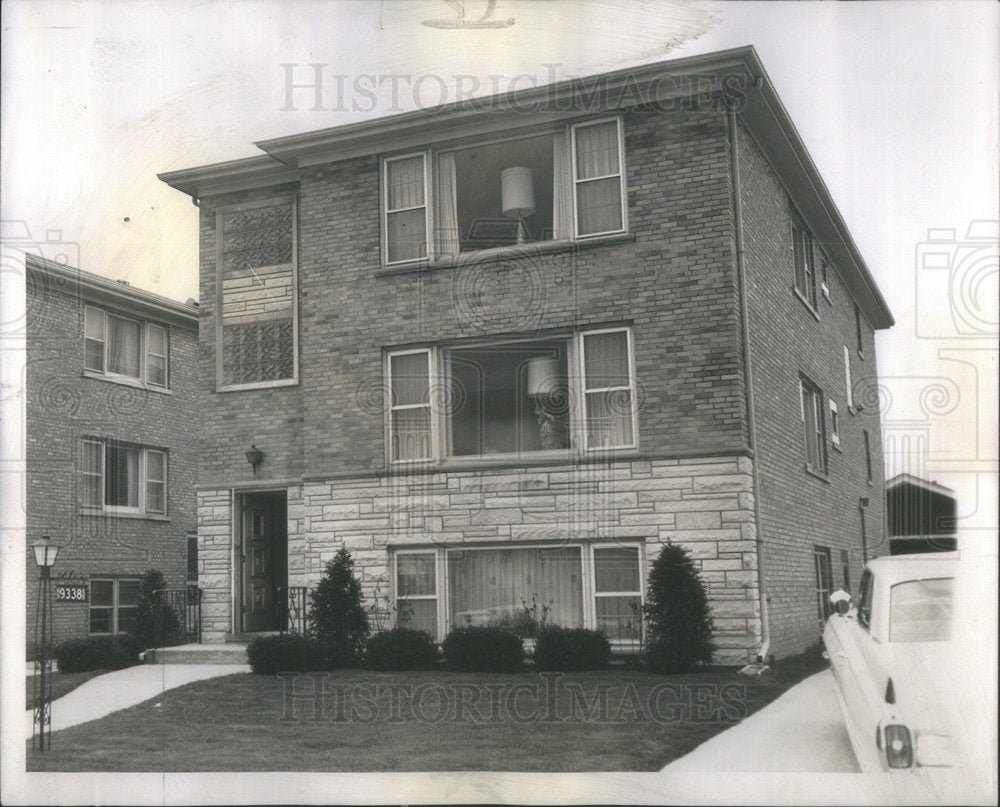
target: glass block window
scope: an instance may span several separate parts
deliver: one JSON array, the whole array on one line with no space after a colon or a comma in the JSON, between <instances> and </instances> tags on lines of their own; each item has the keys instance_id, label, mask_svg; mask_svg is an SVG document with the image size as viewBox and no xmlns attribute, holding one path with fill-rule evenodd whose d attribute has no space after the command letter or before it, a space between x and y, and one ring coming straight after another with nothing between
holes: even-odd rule
<instances>
[{"instance_id":1,"label":"glass block window","mask_svg":"<svg viewBox=\"0 0 1000 807\"><path fill-rule=\"evenodd\" d=\"M222 386L238 386L287 381L296 379L296 237L294 200L262 203L220 212L218 216L219 304L222 312L220 332L219 381Z\"/></svg>"}]
</instances>

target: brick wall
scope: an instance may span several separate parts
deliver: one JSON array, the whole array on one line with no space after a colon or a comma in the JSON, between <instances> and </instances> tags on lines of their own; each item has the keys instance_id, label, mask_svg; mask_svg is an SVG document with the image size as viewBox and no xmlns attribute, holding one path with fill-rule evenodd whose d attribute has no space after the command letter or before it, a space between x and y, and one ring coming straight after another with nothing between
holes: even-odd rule
<instances>
[{"instance_id":1,"label":"brick wall","mask_svg":"<svg viewBox=\"0 0 1000 807\"><path fill-rule=\"evenodd\" d=\"M196 334L194 326L169 325L169 394L83 376L84 338L84 284L50 278L30 269L28 282L26 448L27 470L27 641L33 643L38 577L30 546L45 534L62 547L53 574L57 580L86 584L92 575L137 577L152 566L161 570L171 586L183 586L186 575L186 534L196 528L194 492L196 472L198 407L195 400ZM166 449L168 453L167 516L159 519L95 516L82 512L81 456L83 435ZM89 625L87 604L54 602L54 641L88 634Z\"/></svg>"},{"instance_id":2,"label":"brick wall","mask_svg":"<svg viewBox=\"0 0 1000 807\"><path fill-rule=\"evenodd\" d=\"M632 322L640 401L639 426L642 449L652 455L740 450L745 444L732 245L732 220L724 118L709 112L625 116L631 241L484 263L467 260L456 266L411 274L380 276L378 159L362 158L306 170L299 191L299 387L212 394L205 434L201 482L209 486L253 478L242 452L253 442L267 454L259 475L272 479L371 471L384 465L382 350L388 347L470 337L534 334L540 330ZM202 393L212 393L215 373L215 211L224 206L274 196L287 189L269 189L202 200Z\"/></svg>"},{"instance_id":3,"label":"brick wall","mask_svg":"<svg viewBox=\"0 0 1000 807\"><path fill-rule=\"evenodd\" d=\"M866 514L869 557L888 552L883 543L884 487L879 412L874 383L877 376L872 328L862 318L863 358L856 350L854 299L835 268L831 270L829 299L818 289L815 315L795 293L788 194L745 129L739 133L747 276L756 417L761 529L765 546L763 559L772 637L771 651L779 657L799 652L820 638L812 549L815 544L831 548L834 588L844 585L839 555L842 548L850 552L850 580L855 594L862 565L860 497L870 498ZM807 472L799 392L800 373L808 377L824 393L827 434L828 473L825 480ZM863 413L848 412L843 347L850 348L855 401L863 399ZM831 444L828 401L832 399L839 405L840 449ZM873 483L866 480L863 429L870 435Z\"/></svg>"}]
</instances>

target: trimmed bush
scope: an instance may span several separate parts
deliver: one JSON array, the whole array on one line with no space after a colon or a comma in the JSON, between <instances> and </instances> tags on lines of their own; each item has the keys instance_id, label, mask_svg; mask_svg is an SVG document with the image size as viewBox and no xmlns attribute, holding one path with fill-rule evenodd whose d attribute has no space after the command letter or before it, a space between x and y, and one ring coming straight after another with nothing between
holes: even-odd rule
<instances>
[{"instance_id":1,"label":"trimmed bush","mask_svg":"<svg viewBox=\"0 0 1000 807\"><path fill-rule=\"evenodd\" d=\"M398 627L374 635L368 641L365 648L365 664L369 669L384 671L403 671L432 669L438 662L438 649L428 632L402 627Z\"/></svg>"},{"instance_id":2,"label":"trimmed bush","mask_svg":"<svg viewBox=\"0 0 1000 807\"><path fill-rule=\"evenodd\" d=\"M456 671L473 672L516 672L522 669L524 657L524 651L521 639L509 632L499 628L484 626L472 626L453 629L445 638L441 647L450 667Z\"/></svg>"},{"instance_id":3,"label":"trimmed bush","mask_svg":"<svg viewBox=\"0 0 1000 807\"><path fill-rule=\"evenodd\" d=\"M160 592L168 588L163 575L158 569L148 569L140 580L134 630L136 638L144 649L173 646L180 642L180 622L176 613L155 592Z\"/></svg>"},{"instance_id":4,"label":"trimmed bush","mask_svg":"<svg viewBox=\"0 0 1000 807\"><path fill-rule=\"evenodd\" d=\"M325 647L328 667L334 668L351 665L360 660L366 640L370 634L368 615L362 603L361 585L354 575L353 559L347 549L341 548L327 565L316 590L311 593L308 617L309 633Z\"/></svg>"},{"instance_id":5,"label":"trimmed bush","mask_svg":"<svg viewBox=\"0 0 1000 807\"><path fill-rule=\"evenodd\" d=\"M135 638L128 634L120 634L116 636L107 636L72 639L65 641L55 648L54 655L59 671L64 673L83 672L100 669L115 670L126 668L138 664L139 645Z\"/></svg>"},{"instance_id":6,"label":"trimmed bush","mask_svg":"<svg viewBox=\"0 0 1000 807\"><path fill-rule=\"evenodd\" d=\"M648 623L648 639L643 659L650 670L660 673L677 673L690 671L700 665L711 663L714 650L713 637L713 625L704 583L693 560L683 547L676 545L666 545L654 562L650 572L647 601L644 608Z\"/></svg>"},{"instance_id":7,"label":"trimmed bush","mask_svg":"<svg viewBox=\"0 0 1000 807\"><path fill-rule=\"evenodd\" d=\"M326 648L314 638L291 634L259 636L247 645L247 655L252 671L259 674L272 675L282 672L308 672L326 669Z\"/></svg>"},{"instance_id":8,"label":"trimmed bush","mask_svg":"<svg viewBox=\"0 0 1000 807\"><path fill-rule=\"evenodd\" d=\"M548 626L539 631L533 656L535 667L537 671L578 671L603 669L609 664L611 653L610 643L601 631L582 629L572 629L555 626Z\"/></svg>"}]
</instances>

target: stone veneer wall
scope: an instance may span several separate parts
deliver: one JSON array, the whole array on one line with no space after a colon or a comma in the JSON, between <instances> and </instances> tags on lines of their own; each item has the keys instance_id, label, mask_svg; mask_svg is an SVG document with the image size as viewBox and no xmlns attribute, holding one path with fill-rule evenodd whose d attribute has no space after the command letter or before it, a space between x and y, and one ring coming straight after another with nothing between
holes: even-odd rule
<instances>
[{"instance_id":1,"label":"stone veneer wall","mask_svg":"<svg viewBox=\"0 0 1000 807\"><path fill-rule=\"evenodd\" d=\"M390 588L387 548L410 545L555 541L624 540L645 542L647 569L664 543L681 543L691 551L708 586L715 619L718 662L738 664L754 658L760 630L750 459L743 457L628 460L599 464L494 470L451 470L422 474L312 481L288 489L289 585L315 586L326 563L342 545L351 551L367 599L386 594ZM230 503L228 491L205 491L199 497L201 581L205 589L204 629L209 641L229 630Z\"/></svg>"}]
</instances>

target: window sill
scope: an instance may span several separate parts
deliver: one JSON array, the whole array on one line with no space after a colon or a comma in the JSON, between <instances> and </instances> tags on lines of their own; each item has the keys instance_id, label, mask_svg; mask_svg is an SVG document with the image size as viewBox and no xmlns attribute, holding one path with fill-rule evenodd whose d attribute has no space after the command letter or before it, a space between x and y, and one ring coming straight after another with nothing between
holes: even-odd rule
<instances>
[{"instance_id":1,"label":"window sill","mask_svg":"<svg viewBox=\"0 0 1000 807\"><path fill-rule=\"evenodd\" d=\"M807 474L824 482L829 484L829 479L828 474L813 468L808 465L805 465L804 468Z\"/></svg>"},{"instance_id":2,"label":"window sill","mask_svg":"<svg viewBox=\"0 0 1000 807\"><path fill-rule=\"evenodd\" d=\"M160 522L171 522L170 516L165 515L141 513L117 512L108 510L91 508L81 508L78 514L82 516L123 519L153 521Z\"/></svg>"},{"instance_id":3,"label":"window sill","mask_svg":"<svg viewBox=\"0 0 1000 807\"><path fill-rule=\"evenodd\" d=\"M831 440L833 448L837 451L841 453L843 452L843 448L839 442L832 442Z\"/></svg>"},{"instance_id":4,"label":"window sill","mask_svg":"<svg viewBox=\"0 0 1000 807\"><path fill-rule=\"evenodd\" d=\"M218 393L238 392L240 391L266 389L296 386L300 383L297 377L290 379L282 379L271 381L257 382L248 384L230 385L217 385L214 392Z\"/></svg>"},{"instance_id":5,"label":"window sill","mask_svg":"<svg viewBox=\"0 0 1000 807\"><path fill-rule=\"evenodd\" d=\"M464 470L477 470L591 464L599 462L642 459L644 455L637 449L630 449L578 452L570 450L562 451L534 452L531 456L511 454L479 456L466 458L449 458L438 461L434 460L418 461L407 463L393 463L387 468L379 469L376 473L381 476L420 474Z\"/></svg>"},{"instance_id":6,"label":"window sill","mask_svg":"<svg viewBox=\"0 0 1000 807\"><path fill-rule=\"evenodd\" d=\"M405 274L492 262L542 254L550 254L592 247L634 242L636 238L635 233L616 233L616 234L569 240L544 241L466 252L455 256L433 260L423 259L400 265L384 266L375 272L376 277Z\"/></svg>"},{"instance_id":7,"label":"window sill","mask_svg":"<svg viewBox=\"0 0 1000 807\"><path fill-rule=\"evenodd\" d=\"M146 390L160 394L172 395L172 391L169 388L156 386L123 376L118 376L110 375L89 370L84 370L82 376L86 378L106 382L137 389Z\"/></svg>"},{"instance_id":8,"label":"window sill","mask_svg":"<svg viewBox=\"0 0 1000 807\"><path fill-rule=\"evenodd\" d=\"M820 317L815 305L810 302L797 287L793 287L794 294L818 322L820 321Z\"/></svg>"}]
</instances>

